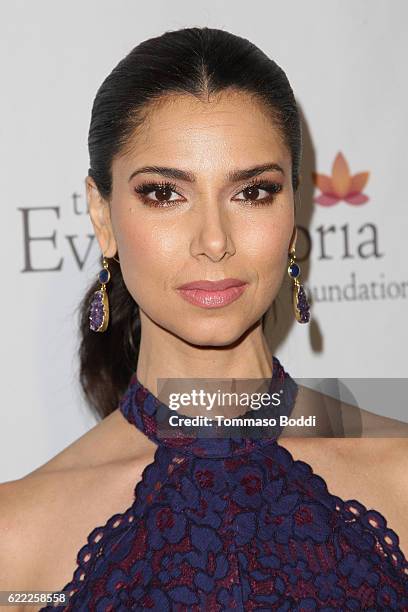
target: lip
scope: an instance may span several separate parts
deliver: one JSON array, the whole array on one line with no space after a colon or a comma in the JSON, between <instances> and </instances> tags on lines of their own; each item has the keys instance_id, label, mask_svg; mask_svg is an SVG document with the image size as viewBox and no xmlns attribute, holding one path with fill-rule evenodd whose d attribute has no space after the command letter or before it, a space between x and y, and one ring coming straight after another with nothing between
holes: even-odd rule
<instances>
[{"instance_id":1,"label":"lip","mask_svg":"<svg viewBox=\"0 0 408 612\"><path fill-rule=\"evenodd\" d=\"M195 281L184 285L178 288L179 293L183 299L193 304L203 308L219 308L227 305L238 299L249 284L238 279L224 279L221 281Z\"/></svg>"},{"instance_id":2,"label":"lip","mask_svg":"<svg viewBox=\"0 0 408 612\"><path fill-rule=\"evenodd\" d=\"M215 281L207 280L203 280L193 281L182 285L177 289L195 289L211 291L221 291L235 286L236 287L246 284L245 281L235 278L226 278L221 280Z\"/></svg>"}]
</instances>

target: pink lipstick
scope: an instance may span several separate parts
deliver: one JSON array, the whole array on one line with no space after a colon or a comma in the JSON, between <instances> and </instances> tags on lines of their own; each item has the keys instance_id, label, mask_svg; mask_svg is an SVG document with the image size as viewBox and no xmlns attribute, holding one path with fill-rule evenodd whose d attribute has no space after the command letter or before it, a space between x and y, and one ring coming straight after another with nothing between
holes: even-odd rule
<instances>
[{"instance_id":1,"label":"pink lipstick","mask_svg":"<svg viewBox=\"0 0 408 612\"><path fill-rule=\"evenodd\" d=\"M186 301L204 308L216 308L224 306L238 299L247 287L248 283L236 278L228 278L217 281L204 280L187 283L177 288L180 294Z\"/></svg>"}]
</instances>

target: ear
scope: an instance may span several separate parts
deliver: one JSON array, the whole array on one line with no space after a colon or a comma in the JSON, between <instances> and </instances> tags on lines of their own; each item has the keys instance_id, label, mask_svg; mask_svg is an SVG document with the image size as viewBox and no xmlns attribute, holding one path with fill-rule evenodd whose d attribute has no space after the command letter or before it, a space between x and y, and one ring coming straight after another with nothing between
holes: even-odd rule
<instances>
[{"instance_id":1,"label":"ear","mask_svg":"<svg viewBox=\"0 0 408 612\"><path fill-rule=\"evenodd\" d=\"M88 175L85 179L85 183L88 206L89 213L93 226L95 234L102 252L105 257L113 257L117 251L117 246L112 227L109 202L101 196L93 178Z\"/></svg>"}]
</instances>

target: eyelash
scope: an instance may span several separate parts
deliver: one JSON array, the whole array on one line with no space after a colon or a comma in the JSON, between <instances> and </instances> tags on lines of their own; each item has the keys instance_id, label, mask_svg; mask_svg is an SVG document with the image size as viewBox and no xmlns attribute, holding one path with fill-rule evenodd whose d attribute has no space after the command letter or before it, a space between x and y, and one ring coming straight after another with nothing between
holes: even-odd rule
<instances>
[{"instance_id":1,"label":"eyelash","mask_svg":"<svg viewBox=\"0 0 408 612\"><path fill-rule=\"evenodd\" d=\"M171 200L155 201L146 197L151 191L158 191L162 189L167 188L178 193L176 184L165 181L160 182L146 182L134 188L135 192L140 196L143 203L148 206L154 208L163 208L172 207L176 200L172 201ZM267 191L270 195L264 199L254 201L245 199L243 200L239 200L239 202L249 204L250 207L257 207L270 205L274 201L275 195L281 192L282 188L282 184L265 180L255 179L247 184L239 193L253 187Z\"/></svg>"}]
</instances>

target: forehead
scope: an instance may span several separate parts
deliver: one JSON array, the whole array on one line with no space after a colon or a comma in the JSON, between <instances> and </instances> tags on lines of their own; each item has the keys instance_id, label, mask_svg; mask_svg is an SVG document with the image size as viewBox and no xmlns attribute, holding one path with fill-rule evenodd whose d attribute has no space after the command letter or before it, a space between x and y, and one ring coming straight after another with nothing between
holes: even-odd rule
<instances>
[{"instance_id":1,"label":"forehead","mask_svg":"<svg viewBox=\"0 0 408 612\"><path fill-rule=\"evenodd\" d=\"M143 122L135 131L119 162L122 169L127 170L135 163L167 164L171 161L198 172L208 170L212 170L216 167L241 167L272 159L282 165L290 164L290 155L283 141L282 133L273 120L271 114L261 102L246 92L228 91L204 100L199 99L189 94L176 94L166 96L147 107Z\"/></svg>"}]
</instances>

